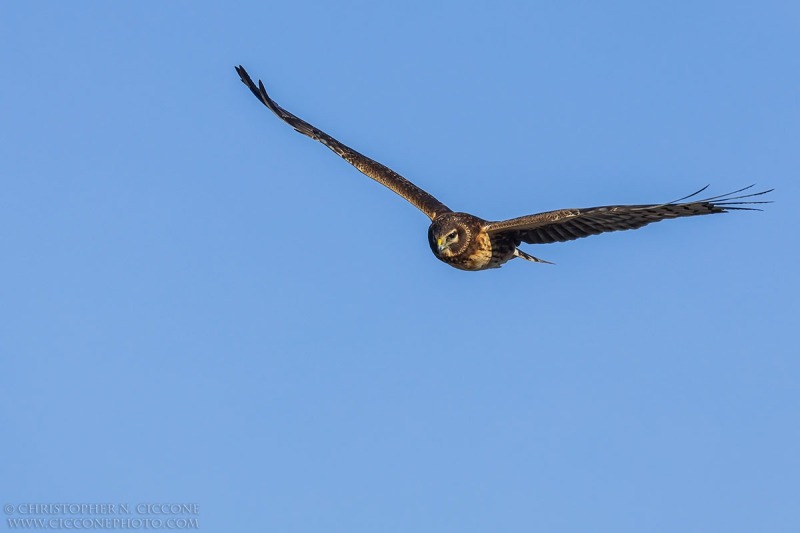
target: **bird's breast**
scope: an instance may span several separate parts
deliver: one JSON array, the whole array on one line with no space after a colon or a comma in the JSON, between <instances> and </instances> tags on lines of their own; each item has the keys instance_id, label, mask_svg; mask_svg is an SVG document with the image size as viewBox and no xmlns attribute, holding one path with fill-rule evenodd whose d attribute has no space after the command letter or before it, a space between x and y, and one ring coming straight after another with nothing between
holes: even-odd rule
<instances>
[{"instance_id":1,"label":"bird's breast","mask_svg":"<svg viewBox=\"0 0 800 533\"><path fill-rule=\"evenodd\" d=\"M513 257L514 247L514 243L504 239L496 239L493 241L485 231L477 231L473 236L472 241L466 249L462 253L457 256L450 258L446 262L459 269L473 271L499 267L504 263Z\"/></svg>"}]
</instances>

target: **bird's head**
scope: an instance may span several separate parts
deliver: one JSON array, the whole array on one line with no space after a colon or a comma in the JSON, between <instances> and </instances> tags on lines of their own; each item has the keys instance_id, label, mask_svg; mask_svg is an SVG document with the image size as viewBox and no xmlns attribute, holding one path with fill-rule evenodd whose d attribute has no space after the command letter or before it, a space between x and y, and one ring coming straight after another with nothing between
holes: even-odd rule
<instances>
[{"instance_id":1,"label":"bird's head","mask_svg":"<svg viewBox=\"0 0 800 533\"><path fill-rule=\"evenodd\" d=\"M440 258L448 258L456 256L464 252L471 241L473 231L469 220L464 219L461 213L447 213L438 217L434 220L429 228L428 235L429 244L434 254Z\"/></svg>"}]
</instances>

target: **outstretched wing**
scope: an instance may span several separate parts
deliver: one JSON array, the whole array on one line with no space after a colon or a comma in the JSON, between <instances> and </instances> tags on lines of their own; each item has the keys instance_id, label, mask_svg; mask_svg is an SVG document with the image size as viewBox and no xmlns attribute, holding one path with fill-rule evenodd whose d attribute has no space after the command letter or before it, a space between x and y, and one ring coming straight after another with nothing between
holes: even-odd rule
<instances>
[{"instance_id":1,"label":"outstretched wing","mask_svg":"<svg viewBox=\"0 0 800 533\"><path fill-rule=\"evenodd\" d=\"M332 137L282 108L269 97L262 82L256 86L242 65L235 67L242 81L260 101L276 114L279 118L291 126L297 131L320 142L358 169L362 173L387 187L404 198L423 212L432 220L437 216L452 211L434 197L387 167L363 155L338 141Z\"/></svg>"},{"instance_id":2,"label":"outstretched wing","mask_svg":"<svg viewBox=\"0 0 800 533\"><path fill-rule=\"evenodd\" d=\"M686 197L665 204L604 206L581 209L564 209L526 216L508 220L488 223L486 229L489 233L510 232L520 241L532 244L541 244L566 241L612 231L636 229L651 223L667 219L728 212L730 210L758 210L744 205L771 203L767 201L753 201L748 199L771 192L771 190L734 196L754 186L751 186L726 194L692 202L683 202L703 191L706 187Z\"/></svg>"}]
</instances>

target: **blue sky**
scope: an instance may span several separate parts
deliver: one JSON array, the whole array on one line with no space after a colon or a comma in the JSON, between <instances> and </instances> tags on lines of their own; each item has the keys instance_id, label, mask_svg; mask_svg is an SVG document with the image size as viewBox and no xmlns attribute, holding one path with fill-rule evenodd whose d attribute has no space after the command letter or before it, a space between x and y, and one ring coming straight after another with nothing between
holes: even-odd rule
<instances>
[{"instance_id":1,"label":"blue sky","mask_svg":"<svg viewBox=\"0 0 800 533\"><path fill-rule=\"evenodd\" d=\"M0 495L4 504L76 502L196 502L204 531L358 532L601 531L796 531L800 465L797 240L795 208L800 170L800 8L796 2L297 2L229 4L206 2L14 2L0 6L0 99L0 247L0 351L2 355ZM777 189L765 211L675 221L564 244L526 248L557 266L513 261L499 270L465 274L436 261L426 245L427 217L275 118L250 95L232 68L239 63L263 81L279 104L411 179L450 206L492 220L558 208L669 201L711 183L710 193L724 193L752 183Z\"/></svg>"}]
</instances>

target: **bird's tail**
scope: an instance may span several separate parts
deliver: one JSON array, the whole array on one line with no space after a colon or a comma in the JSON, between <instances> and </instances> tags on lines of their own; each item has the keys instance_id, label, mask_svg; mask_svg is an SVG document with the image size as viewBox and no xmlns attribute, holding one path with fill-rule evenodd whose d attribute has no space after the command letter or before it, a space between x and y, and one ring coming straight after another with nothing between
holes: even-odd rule
<instances>
[{"instance_id":1,"label":"bird's tail","mask_svg":"<svg viewBox=\"0 0 800 533\"><path fill-rule=\"evenodd\" d=\"M514 256L530 261L534 262L554 265L555 263L540 259L529 254L515 247Z\"/></svg>"}]
</instances>

